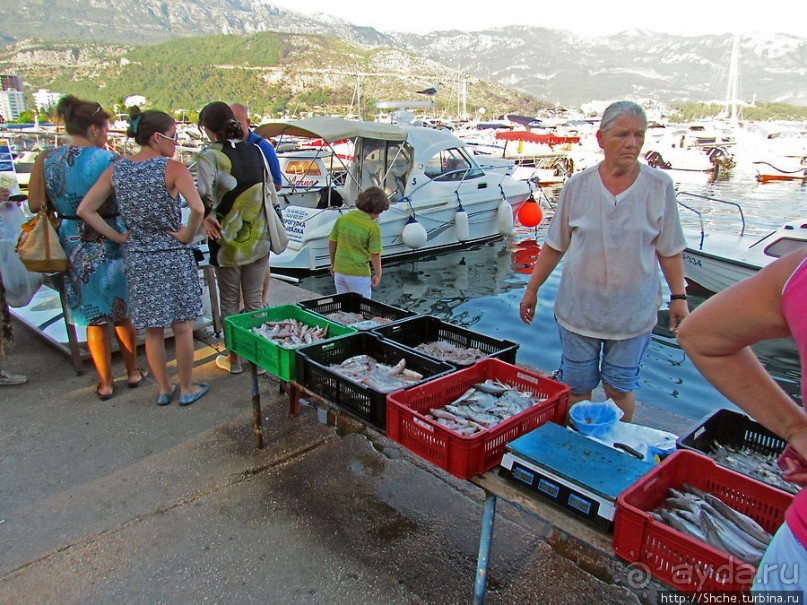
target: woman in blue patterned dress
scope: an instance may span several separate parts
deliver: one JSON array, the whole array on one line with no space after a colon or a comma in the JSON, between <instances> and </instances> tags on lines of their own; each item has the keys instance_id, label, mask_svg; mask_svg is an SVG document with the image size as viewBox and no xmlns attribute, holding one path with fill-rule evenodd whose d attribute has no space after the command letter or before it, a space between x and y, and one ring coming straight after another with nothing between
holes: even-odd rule
<instances>
[{"instance_id":1,"label":"woman in blue patterned dress","mask_svg":"<svg viewBox=\"0 0 807 605\"><path fill-rule=\"evenodd\" d=\"M179 390L179 405L190 405L207 393L209 385L192 383L194 352L192 322L202 311L201 294L196 265L190 244L203 221L204 209L190 172L183 164L172 159L176 144L176 122L168 114L153 110L142 112L135 107L130 110L130 125L127 133L142 148L135 156L121 159L103 173L96 184L85 196L78 209L79 216L107 237L126 245L126 268L134 325L146 329L146 353L152 373L159 387L156 404L169 405ZM179 386L172 384L168 377L163 329L168 326L173 329ZM104 221L99 211L114 190L126 229L116 229ZM180 194L184 197L191 211L187 226L181 224Z\"/></svg>"},{"instance_id":2,"label":"woman in blue patterned dress","mask_svg":"<svg viewBox=\"0 0 807 605\"><path fill-rule=\"evenodd\" d=\"M128 386L138 387L146 374L136 367L136 332L129 316L127 298L127 286L121 245L90 228L76 215L79 202L98 178L118 157L106 148L109 114L97 103L80 100L72 95L61 98L56 111L71 138L70 143L40 155L32 171L31 184L39 182L43 168L48 202L60 216L59 239L70 261L64 284L68 320L75 325L86 326L87 344L100 380L95 392L102 401L112 397L114 380L112 374L110 324L114 325L114 330L127 371ZM117 229L123 229L114 199L109 199L102 210L103 221ZM28 203L31 210L37 212L42 204L40 188L31 186Z\"/></svg>"}]
</instances>

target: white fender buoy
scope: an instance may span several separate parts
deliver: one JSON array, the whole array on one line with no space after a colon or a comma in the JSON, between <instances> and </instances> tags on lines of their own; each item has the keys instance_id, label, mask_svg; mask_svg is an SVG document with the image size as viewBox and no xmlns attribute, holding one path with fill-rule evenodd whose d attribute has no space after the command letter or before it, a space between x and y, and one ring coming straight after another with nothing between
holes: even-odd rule
<instances>
[{"instance_id":1,"label":"white fender buoy","mask_svg":"<svg viewBox=\"0 0 807 605\"><path fill-rule=\"evenodd\" d=\"M462 242L470 239L469 224L468 214L460 203L457 211L455 215L455 231L457 240Z\"/></svg>"},{"instance_id":2,"label":"white fender buoy","mask_svg":"<svg viewBox=\"0 0 807 605\"><path fill-rule=\"evenodd\" d=\"M405 245L413 249L417 249L423 247L426 243L428 238L426 230L421 224L416 221L414 217L410 217L402 232L402 239Z\"/></svg>"},{"instance_id":3,"label":"white fender buoy","mask_svg":"<svg viewBox=\"0 0 807 605\"><path fill-rule=\"evenodd\" d=\"M502 235L512 235L514 228L513 208L506 200L502 199L497 210L497 216L499 231Z\"/></svg>"}]
</instances>

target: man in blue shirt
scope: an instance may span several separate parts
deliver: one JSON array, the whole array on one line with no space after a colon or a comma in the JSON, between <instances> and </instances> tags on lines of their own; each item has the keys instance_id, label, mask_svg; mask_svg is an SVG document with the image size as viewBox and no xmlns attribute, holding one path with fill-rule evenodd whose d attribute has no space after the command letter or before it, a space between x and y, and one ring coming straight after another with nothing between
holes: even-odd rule
<instances>
[{"instance_id":1,"label":"man in blue shirt","mask_svg":"<svg viewBox=\"0 0 807 605\"><path fill-rule=\"evenodd\" d=\"M279 162L273 146L267 141L255 133L250 128L251 123L247 108L242 104L233 102L230 106L236 119L241 124L244 135L243 140L249 143L257 144L263 153L268 165L277 191L281 190L282 186L282 177Z\"/></svg>"},{"instance_id":2,"label":"man in blue shirt","mask_svg":"<svg viewBox=\"0 0 807 605\"><path fill-rule=\"evenodd\" d=\"M263 153L269 167L276 190L280 191L282 187L282 182L280 166L274 147L267 141L255 133L251 131L250 126L251 122L247 108L242 104L238 103L234 103L229 106L233 112L235 118L241 125L243 132L243 140L249 143L257 144ZM268 263L263 285L262 302L263 306L267 306L271 271Z\"/></svg>"}]
</instances>

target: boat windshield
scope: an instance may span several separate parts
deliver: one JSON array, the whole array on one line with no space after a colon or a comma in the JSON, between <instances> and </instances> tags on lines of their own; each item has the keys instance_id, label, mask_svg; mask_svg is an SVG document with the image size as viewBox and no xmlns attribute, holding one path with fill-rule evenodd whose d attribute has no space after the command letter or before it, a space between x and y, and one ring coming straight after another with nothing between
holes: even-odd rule
<instances>
[{"instance_id":1,"label":"boat windshield","mask_svg":"<svg viewBox=\"0 0 807 605\"><path fill-rule=\"evenodd\" d=\"M772 257L779 258L787 254L803 247L807 244L803 239L781 238L771 244L764 249L765 254Z\"/></svg>"},{"instance_id":2,"label":"boat windshield","mask_svg":"<svg viewBox=\"0 0 807 605\"><path fill-rule=\"evenodd\" d=\"M461 181L482 176L483 172L463 150L459 148L444 149L440 151L431 158L424 169L425 175L435 181Z\"/></svg>"},{"instance_id":3,"label":"boat windshield","mask_svg":"<svg viewBox=\"0 0 807 605\"><path fill-rule=\"evenodd\" d=\"M356 161L357 169L356 179L361 191L373 186L381 187L386 192L391 204L403 197L412 162L412 148L407 142L360 138L357 141Z\"/></svg>"}]
</instances>

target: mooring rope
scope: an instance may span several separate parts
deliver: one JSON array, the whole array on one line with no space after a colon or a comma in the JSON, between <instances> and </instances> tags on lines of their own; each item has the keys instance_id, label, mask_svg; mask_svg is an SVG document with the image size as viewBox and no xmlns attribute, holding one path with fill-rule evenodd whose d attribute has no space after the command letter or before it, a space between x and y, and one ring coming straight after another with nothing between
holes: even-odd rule
<instances>
[{"instance_id":1,"label":"mooring rope","mask_svg":"<svg viewBox=\"0 0 807 605\"><path fill-rule=\"evenodd\" d=\"M767 165L776 170L784 174L794 174L803 172L804 170L803 168L795 169L797 170L789 171L783 170L765 161L754 161L753 164L763 164Z\"/></svg>"}]
</instances>

